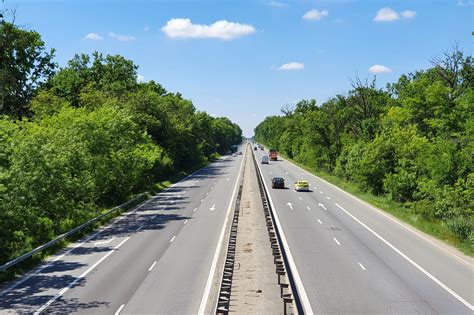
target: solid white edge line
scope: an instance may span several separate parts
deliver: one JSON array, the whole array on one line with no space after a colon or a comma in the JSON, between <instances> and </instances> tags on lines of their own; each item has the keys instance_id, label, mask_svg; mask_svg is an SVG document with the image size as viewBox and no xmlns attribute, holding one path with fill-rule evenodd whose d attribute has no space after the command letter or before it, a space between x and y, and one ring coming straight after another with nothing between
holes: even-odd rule
<instances>
[{"instance_id":1,"label":"solid white edge line","mask_svg":"<svg viewBox=\"0 0 474 315\"><path fill-rule=\"evenodd\" d=\"M438 244L427 236L423 234L407 223L400 221L396 218L382 210L375 207L369 203L349 193L337 186L331 183L324 179L319 177L304 169L290 161L287 162L293 166L302 170L311 176L327 184L348 196L357 201L360 202L369 208L373 210L382 215L388 219L421 238L446 253L450 256L467 265L471 267L473 263L451 252Z\"/></svg>"},{"instance_id":2,"label":"solid white edge line","mask_svg":"<svg viewBox=\"0 0 474 315\"><path fill-rule=\"evenodd\" d=\"M150 266L148 270L149 272L154 268L157 263L157 261L154 261L152 265Z\"/></svg>"},{"instance_id":3,"label":"solid white edge line","mask_svg":"<svg viewBox=\"0 0 474 315\"><path fill-rule=\"evenodd\" d=\"M294 259L292 255L281 225L271 196L270 191L264 179L263 178L263 183L268 194L268 198L274 215L275 223L279 231L283 247L287 255L288 263L294 279L297 291L301 301L303 308L305 314L314 314L306 292L300 276L297 269ZM258 167L261 174L263 174L259 165L258 160L256 160L256 156L254 156Z\"/></svg>"},{"instance_id":4,"label":"solid white edge line","mask_svg":"<svg viewBox=\"0 0 474 315\"><path fill-rule=\"evenodd\" d=\"M65 287L49 300L33 313L37 315L44 311L44 310L58 299L66 292L75 285L90 272L94 269L108 257L122 245L131 238L127 237L110 251L85 271L78 277L67 286Z\"/></svg>"},{"instance_id":5,"label":"solid white edge line","mask_svg":"<svg viewBox=\"0 0 474 315\"><path fill-rule=\"evenodd\" d=\"M115 313L115 315L119 315L123 308L124 308L125 304L122 304L117 310Z\"/></svg>"},{"instance_id":6,"label":"solid white edge line","mask_svg":"<svg viewBox=\"0 0 474 315\"><path fill-rule=\"evenodd\" d=\"M389 242L384 238L361 221L351 213L335 202L335 205L343 211L358 223L369 231L375 236L401 256L429 278L454 297L460 302L469 308L469 309L474 311L474 306L468 302L458 294L447 286L434 276L419 265L396 247Z\"/></svg>"},{"instance_id":7,"label":"solid white edge line","mask_svg":"<svg viewBox=\"0 0 474 315\"><path fill-rule=\"evenodd\" d=\"M221 249L228 220L229 216L237 190L238 184L241 176L242 170L244 163L245 157L248 151L246 146L243 158L241 159L241 163L238 174L237 179L234 186L233 192L231 197L222 229L219 237L218 242L209 273L205 288L204 289L201 301L198 312L198 315L204 315L208 300L216 267L217 267L217 263Z\"/></svg>"}]
</instances>

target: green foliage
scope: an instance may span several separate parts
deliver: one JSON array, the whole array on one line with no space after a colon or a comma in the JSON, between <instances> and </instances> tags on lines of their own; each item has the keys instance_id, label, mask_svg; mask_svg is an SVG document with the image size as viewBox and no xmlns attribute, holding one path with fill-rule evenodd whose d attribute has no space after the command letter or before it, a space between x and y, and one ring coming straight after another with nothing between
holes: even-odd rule
<instances>
[{"instance_id":1,"label":"green foliage","mask_svg":"<svg viewBox=\"0 0 474 315\"><path fill-rule=\"evenodd\" d=\"M386 90L376 88L375 82L363 82L357 79L347 95L339 95L318 106L315 101L302 100L294 109L287 106L282 109L284 116L269 116L254 129L256 140L278 149L287 156L313 169L332 173L357 184L360 190L383 196L390 200L403 203L405 211L415 213L428 221L444 222L444 228L463 243L473 238L474 192L474 167L472 155L474 151L474 62L471 56L466 57L455 47L453 51L445 54L444 59L433 61L434 68L407 75L402 75L396 83L388 85Z\"/></svg>"},{"instance_id":2,"label":"green foliage","mask_svg":"<svg viewBox=\"0 0 474 315\"><path fill-rule=\"evenodd\" d=\"M9 115L18 119L30 115L29 104L32 98L40 87L53 75L56 67L53 61L54 55L54 50L47 51L39 33L32 31L23 30L10 23L2 23L0 26L0 115Z\"/></svg>"},{"instance_id":3,"label":"green foliage","mask_svg":"<svg viewBox=\"0 0 474 315\"><path fill-rule=\"evenodd\" d=\"M18 76L18 82L3 88L5 104L0 117L0 264L5 262L96 216L105 208L117 205L139 191L157 188L155 184L181 175L231 150L232 146L243 141L241 128L226 118L215 118L204 112L197 112L191 101L183 98L180 93L170 93L156 82L138 83L135 64L121 56L103 56L99 53L77 55L53 76L52 52L46 54L38 33L23 31L7 23L8 38L16 38L2 57L3 67L7 55L9 75ZM15 120L26 115L31 115L29 119Z\"/></svg>"}]
</instances>

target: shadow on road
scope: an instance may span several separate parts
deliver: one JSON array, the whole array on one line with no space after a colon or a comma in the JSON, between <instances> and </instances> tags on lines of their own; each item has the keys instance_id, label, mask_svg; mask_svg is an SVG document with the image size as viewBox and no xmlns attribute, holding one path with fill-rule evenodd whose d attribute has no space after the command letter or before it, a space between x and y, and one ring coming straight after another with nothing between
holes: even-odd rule
<instances>
[{"instance_id":1,"label":"shadow on road","mask_svg":"<svg viewBox=\"0 0 474 315\"><path fill-rule=\"evenodd\" d=\"M106 229L80 246L73 249L60 260L51 263L37 274L33 274L28 278L20 278L19 281L23 281L13 289L4 293L0 291L0 313L32 313L56 295L59 291L73 283L80 274L117 246L119 240L147 231L158 231L164 229L170 222L191 219L190 217L181 215L180 211L186 209L190 199L183 192L202 187L197 185L188 185L186 186L175 186L163 192L147 203L138 207L135 211L117 219ZM110 305L110 301L100 301L82 302L74 298L67 298L61 297L46 309L46 313L68 313L93 311L94 308L104 309ZM228 174L226 168L233 167L226 164L232 161L231 159L221 160L188 178L190 180L203 180L211 178L218 178ZM74 287L87 285L87 277L80 280ZM37 268L47 265L46 262ZM9 288L7 283L3 288ZM117 252L112 255L120 254Z\"/></svg>"}]
</instances>

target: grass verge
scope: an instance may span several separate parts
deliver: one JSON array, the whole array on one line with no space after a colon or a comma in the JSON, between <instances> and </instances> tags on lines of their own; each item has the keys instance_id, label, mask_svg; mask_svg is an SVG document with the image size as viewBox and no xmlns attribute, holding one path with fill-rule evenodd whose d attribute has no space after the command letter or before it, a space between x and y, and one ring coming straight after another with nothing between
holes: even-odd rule
<instances>
[{"instance_id":1,"label":"grass verge","mask_svg":"<svg viewBox=\"0 0 474 315\"><path fill-rule=\"evenodd\" d=\"M287 157L283 157L309 172L317 176L322 178L364 201L380 209L409 224L417 229L442 241L458 249L465 254L474 258L474 245L468 241L462 242L450 232L442 221L431 221L424 218L420 215L413 213L407 206L402 203L393 201L384 196L377 196L362 190L354 183L341 178L333 174L312 168L302 164Z\"/></svg>"}]
</instances>

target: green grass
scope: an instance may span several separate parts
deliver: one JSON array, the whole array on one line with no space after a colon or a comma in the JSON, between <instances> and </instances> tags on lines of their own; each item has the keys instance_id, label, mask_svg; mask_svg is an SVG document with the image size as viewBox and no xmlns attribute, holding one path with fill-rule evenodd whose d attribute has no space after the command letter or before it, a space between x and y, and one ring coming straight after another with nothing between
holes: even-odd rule
<instances>
[{"instance_id":1,"label":"green grass","mask_svg":"<svg viewBox=\"0 0 474 315\"><path fill-rule=\"evenodd\" d=\"M453 235L441 221L434 221L428 220L419 215L414 213L406 206L402 203L393 201L384 196L377 196L369 192L364 191L355 184L339 177L333 174L312 168L297 162L289 158L285 158L309 172L324 179L364 201L380 209L409 224L417 229L442 241L452 246L457 248L465 254L474 258L474 245L468 241L461 242L458 238Z\"/></svg>"}]
</instances>

